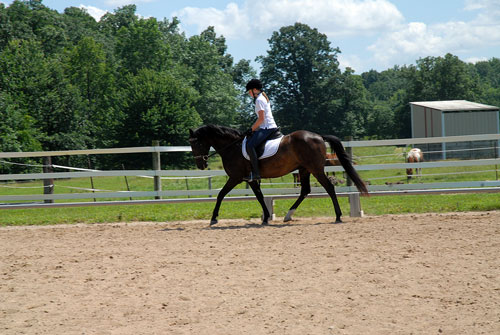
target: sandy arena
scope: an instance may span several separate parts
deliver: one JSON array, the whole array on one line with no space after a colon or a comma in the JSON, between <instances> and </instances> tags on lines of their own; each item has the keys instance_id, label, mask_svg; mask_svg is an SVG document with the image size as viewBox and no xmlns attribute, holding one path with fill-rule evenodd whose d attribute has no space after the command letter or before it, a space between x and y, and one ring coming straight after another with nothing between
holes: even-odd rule
<instances>
[{"instance_id":1,"label":"sandy arena","mask_svg":"<svg viewBox=\"0 0 500 335\"><path fill-rule=\"evenodd\" d=\"M287 225L276 219L268 228L257 225L258 220L222 220L216 228L207 229L208 221L47 226L43 227L0 227L0 334L100 334L328 334L500 334L500 211L491 212L377 216L356 219L345 217L346 224L330 224L332 218L297 219Z\"/></svg>"}]
</instances>

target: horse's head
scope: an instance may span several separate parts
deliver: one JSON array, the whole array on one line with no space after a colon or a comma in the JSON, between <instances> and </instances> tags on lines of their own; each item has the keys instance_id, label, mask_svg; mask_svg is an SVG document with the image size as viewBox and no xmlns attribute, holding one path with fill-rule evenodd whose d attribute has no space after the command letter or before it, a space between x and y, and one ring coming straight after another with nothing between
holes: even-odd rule
<instances>
[{"instance_id":1,"label":"horse's head","mask_svg":"<svg viewBox=\"0 0 500 335\"><path fill-rule=\"evenodd\" d=\"M190 129L190 135L189 140L195 160L197 167L202 170L208 167L208 157L210 146L207 142L200 138Z\"/></svg>"}]
</instances>

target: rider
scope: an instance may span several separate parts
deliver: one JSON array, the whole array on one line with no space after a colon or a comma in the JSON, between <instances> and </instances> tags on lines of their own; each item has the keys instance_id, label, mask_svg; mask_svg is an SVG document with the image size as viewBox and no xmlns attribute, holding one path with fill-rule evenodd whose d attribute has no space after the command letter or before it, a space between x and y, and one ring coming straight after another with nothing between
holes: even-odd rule
<instances>
[{"instance_id":1,"label":"rider","mask_svg":"<svg viewBox=\"0 0 500 335\"><path fill-rule=\"evenodd\" d=\"M257 79L251 79L246 85L246 92L254 99L255 107L255 113L257 114L258 118L248 132L252 135L247 139L246 148L247 152L250 158L252 171L250 175L247 179L249 181L260 180L260 176L257 153L255 148L262 143L272 134L277 130L277 126L274 120L272 113L269 99L266 94L262 91L262 83Z\"/></svg>"}]
</instances>

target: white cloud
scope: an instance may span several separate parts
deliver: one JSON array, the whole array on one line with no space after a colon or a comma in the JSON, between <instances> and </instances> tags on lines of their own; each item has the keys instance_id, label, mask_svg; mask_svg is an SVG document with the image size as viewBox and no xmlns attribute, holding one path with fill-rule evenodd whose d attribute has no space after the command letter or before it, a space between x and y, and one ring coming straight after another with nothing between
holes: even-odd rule
<instances>
[{"instance_id":1,"label":"white cloud","mask_svg":"<svg viewBox=\"0 0 500 335\"><path fill-rule=\"evenodd\" d=\"M485 61L486 61L490 60L486 57L471 57L464 60L464 61L468 63L472 63L474 64L478 62Z\"/></svg>"},{"instance_id":2,"label":"white cloud","mask_svg":"<svg viewBox=\"0 0 500 335\"><path fill-rule=\"evenodd\" d=\"M100 9L96 7L90 6L80 5L79 8L84 10L90 15L97 21L99 21L101 17L107 13L107 11L105 10Z\"/></svg>"},{"instance_id":3,"label":"white cloud","mask_svg":"<svg viewBox=\"0 0 500 335\"><path fill-rule=\"evenodd\" d=\"M456 55L462 53L474 53L479 49L500 45L500 2L489 0L467 1L465 9L479 11L476 17L469 22L457 21L428 25L421 22L412 22L402 26L398 29L384 35L367 48L373 53L373 61L382 66L390 66L394 64L409 64L421 57L432 56L441 56L449 52Z\"/></svg>"},{"instance_id":4,"label":"white cloud","mask_svg":"<svg viewBox=\"0 0 500 335\"><path fill-rule=\"evenodd\" d=\"M466 0L465 8L463 9L468 10L480 10L487 9L489 12L497 10L496 11L500 10L500 3L496 0Z\"/></svg>"},{"instance_id":5,"label":"white cloud","mask_svg":"<svg viewBox=\"0 0 500 335\"><path fill-rule=\"evenodd\" d=\"M223 11L215 8L200 8L186 7L173 15L179 16L184 25L197 25L199 33L208 26L214 26L217 32L228 38L243 38L247 39L269 37L272 32L284 26L299 22L307 24L315 28L331 37L357 35L361 34L365 35L393 29L401 24L403 17L396 7L387 0L366 0L362 1L350 0L253 0L245 1L241 8L235 3L229 3Z\"/></svg>"},{"instance_id":6,"label":"white cloud","mask_svg":"<svg viewBox=\"0 0 500 335\"><path fill-rule=\"evenodd\" d=\"M131 4L143 3L147 3L157 1L155 0L106 0L105 3L110 6L119 7Z\"/></svg>"},{"instance_id":7,"label":"white cloud","mask_svg":"<svg viewBox=\"0 0 500 335\"><path fill-rule=\"evenodd\" d=\"M344 70L348 67L349 67L354 70L362 68L364 64L364 59L361 58L357 55L347 55L339 54L337 57L339 63L339 67L343 70Z\"/></svg>"},{"instance_id":8,"label":"white cloud","mask_svg":"<svg viewBox=\"0 0 500 335\"><path fill-rule=\"evenodd\" d=\"M199 8L187 7L176 13L173 14L180 18L183 26L190 25L198 25L198 32L200 32L209 26L214 26L217 33L223 35L227 38L233 38L244 37L248 34L250 34L250 27L249 25L250 19L245 11L239 9L238 5L234 3L229 3L224 10L220 10L213 8Z\"/></svg>"}]
</instances>

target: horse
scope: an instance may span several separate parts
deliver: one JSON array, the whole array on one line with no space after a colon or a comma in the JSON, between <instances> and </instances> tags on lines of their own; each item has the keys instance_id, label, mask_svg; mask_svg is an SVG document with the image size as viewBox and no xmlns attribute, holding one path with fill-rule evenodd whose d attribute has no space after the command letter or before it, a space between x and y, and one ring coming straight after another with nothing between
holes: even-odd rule
<instances>
[{"instance_id":1,"label":"horse","mask_svg":"<svg viewBox=\"0 0 500 335\"><path fill-rule=\"evenodd\" d=\"M406 160L409 163L418 163L423 161L423 155L422 151L418 148L413 148L407 153ZM413 174L413 169L411 168L407 168L406 170L407 176L407 180L411 179ZM421 176L421 168L415 168L416 176Z\"/></svg>"},{"instance_id":2,"label":"horse","mask_svg":"<svg viewBox=\"0 0 500 335\"><path fill-rule=\"evenodd\" d=\"M331 135L320 135L304 130L299 130L283 137L277 153L271 157L259 160L261 178L277 178L298 169L301 179L301 189L299 197L290 209L284 221L290 221L295 210L311 191L310 182L311 173L325 189L332 200L336 216L336 223L340 223L342 214L337 198L334 187L329 181L324 171L326 156L326 141L330 144L346 172L359 190L364 195L369 195L365 184L352 165L339 139ZM238 130L223 126L213 125L203 125L195 130L189 129L189 140L197 167L202 170L208 167L209 150L212 146L221 157L224 169L229 178L218 194L216 204L213 211L210 226L217 224L220 206L224 197L250 173L250 162L243 157L242 146L243 134ZM262 224L267 225L270 216L258 181L250 181L249 184L263 210Z\"/></svg>"}]
</instances>

